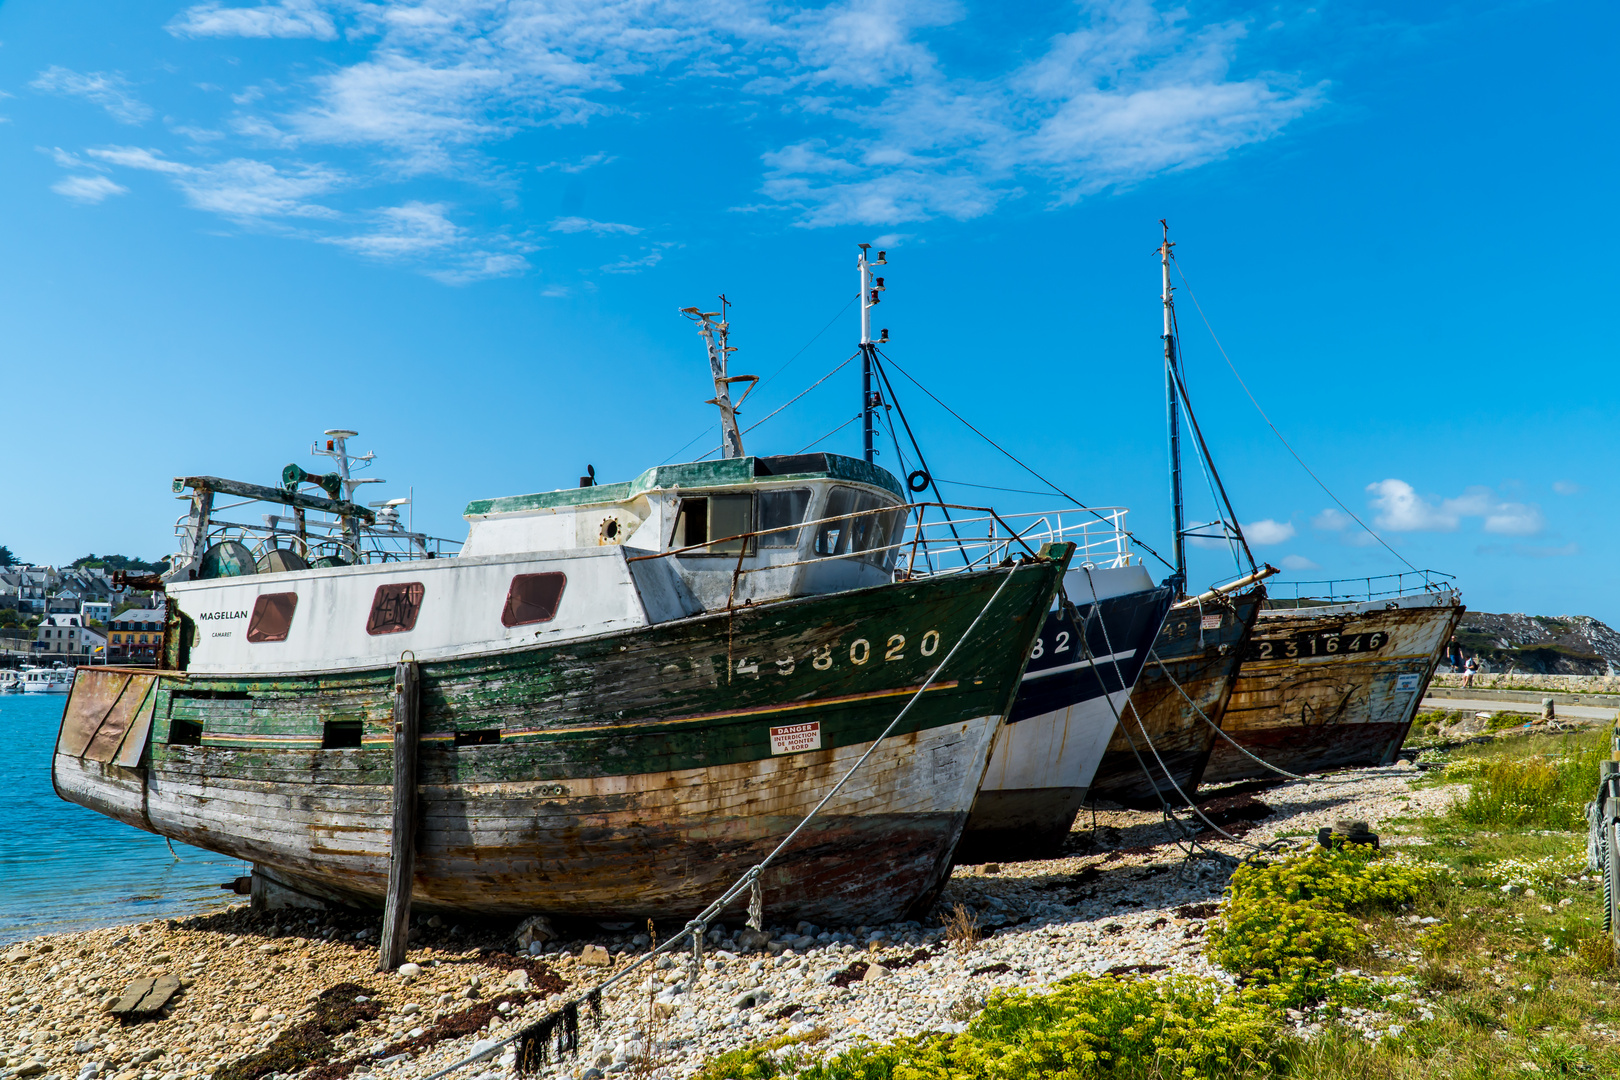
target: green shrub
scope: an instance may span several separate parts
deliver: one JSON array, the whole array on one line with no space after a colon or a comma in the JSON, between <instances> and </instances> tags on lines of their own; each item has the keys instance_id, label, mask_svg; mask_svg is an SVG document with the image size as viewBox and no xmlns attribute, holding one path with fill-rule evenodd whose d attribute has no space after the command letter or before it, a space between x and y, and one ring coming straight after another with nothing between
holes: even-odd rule
<instances>
[{"instance_id":1,"label":"green shrub","mask_svg":"<svg viewBox=\"0 0 1620 1080\"><path fill-rule=\"evenodd\" d=\"M1029 1077L1071 1080L1112 1077L1169 1078L1234 1078L1271 1073L1283 1044L1275 1016L1257 996L1239 993L1218 982L1183 976L1161 979L1081 975L1064 980L1046 992L1007 991L992 995L983 1012L958 1036L931 1034L854 1047L823 1062L804 1062L793 1053L783 1055L768 1044L715 1058L696 1080L772 1080L778 1076L809 1080L1022 1080Z\"/></svg>"},{"instance_id":2,"label":"green shrub","mask_svg":"<svg viewBox=\"0 0 1620 1080\"><path fill-rule=\"evenodd\" d=\"M1564 830L1580 829L1585 826L1584 805L1593 798L1602 753L1587 749L1556 759L1539 758L1483 760L1472 773L1470 796L1453 807L1452 816L1467 824L1492 827L1535 827Z\"/></svg>"},{"instance_id":3,"label":"green shrub","mask_svg":"<svg viewBox=\"0 0 1620 1080\"><path fill-rule=\"evenodd\" d=\"M1211 958L1280 1005L1308 1004L1322 999L1338 985L1337 966L1369 943L1356 916L1414 900L1438 876L1439 868L1396 857L1379 857L1368 848L1348 847L1337 850L1321 850L1271 863L1247 863L1233 874L1220 921L1211 927L1208 948Z\"/></svg>"}]
</instances>

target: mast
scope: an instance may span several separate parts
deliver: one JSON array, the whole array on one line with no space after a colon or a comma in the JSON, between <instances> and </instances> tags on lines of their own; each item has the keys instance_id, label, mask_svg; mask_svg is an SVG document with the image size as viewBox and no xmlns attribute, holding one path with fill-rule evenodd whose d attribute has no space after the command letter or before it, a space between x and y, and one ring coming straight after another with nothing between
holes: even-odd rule
<instances>
[{"instance_id":1,"label":"mast","mask_svg":"<svg viewBox=\"0 0 1620 1080\"><path fill-rule=\"evenodd\" d=\"M756 376L727 377L727 365L730 353L738 350L728 345L729 323L724 314L729 302L723 294L719 297L722 311L705 313L696 307L682 308L682 313L696 323L705 343L716 395L705 403L717 406L721 414L722 440L722 457L728 459L745 457L740 431L736 418L736 408L759 380ZM735 382L750 382L749 387L734 406L729 396L729 385Z\"/></svg>"},{"instance_id":2,"label":"mast","mask_svg":"<svg viewBox=\"0 0 1620 1080\"><path fill-rule=\"evenodd\" d=\"M860 276L861 322L860 350L862 354L863 448L865 462L872 464L874 456L874 410L881 402L881 397L873 389L874 354L875 344L887 342L887 329L883 330L881 338L875 343L871 336L871 308L881 302L880 293L885 290L884 277L872 277L872 267L886 265L886 252L880 249L875 260L869 260L866 254L871 245L862 242L857 264Z\"/></svg>"},{"instance_id":3,"label":"mast","mask_svg":"<svg viewBox=\"0 0 1620 1080\"><path fill-rule=\"evenodd\" d=\"M1168 239L1168 227L1165 219L1160 219L1164 232L1163 242L1158 250L1161 257L1162 279L1163 335L1165 366L1173 535L1174 582L1178 600L1185 592L1186 579L1184 501L1181 467L1177 359L1173 320L1173 302L1169 263L1170 251L1174 245Z\"/></svg>"}]
</instances>

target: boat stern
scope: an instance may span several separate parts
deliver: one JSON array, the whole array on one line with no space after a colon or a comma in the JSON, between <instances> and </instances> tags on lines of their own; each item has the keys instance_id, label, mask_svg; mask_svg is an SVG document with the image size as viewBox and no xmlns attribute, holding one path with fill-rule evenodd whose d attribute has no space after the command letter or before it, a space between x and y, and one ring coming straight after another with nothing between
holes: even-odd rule
<instances>
[{"instance_id":1,"label":"boat stern","mask_svg":"<svg viewBox=\"0 0 1620 1080\"><path fill-rule=\"evenodd\" d=\"M154 831L145 811L146 772L144 762L155 706L158 677L155 672L108 667L80 667L67 701L52 762L52 782L59 797L147 831Z\"/></svg>"}]
</instances>

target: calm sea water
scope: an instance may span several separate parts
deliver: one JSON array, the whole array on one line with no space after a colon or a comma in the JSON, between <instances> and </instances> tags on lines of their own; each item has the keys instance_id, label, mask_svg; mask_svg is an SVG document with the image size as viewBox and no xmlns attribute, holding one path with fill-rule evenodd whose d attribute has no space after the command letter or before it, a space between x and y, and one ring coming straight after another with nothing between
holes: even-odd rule
<instances>
[{"instance_id":1,"label":"calm sea water","mask_svg":"<svg viewBox=\"0 0 1620 1080\"><path fill-rule=\"evenodd\" d=\"M57 798L50 779L51 758L67 695L0 694L0 855L0 944L44 933L192 914L217 908L240 899L217 885L249 871L246 863L177 843L171 850L165 840Z\"/></svg>"}]
</instances>

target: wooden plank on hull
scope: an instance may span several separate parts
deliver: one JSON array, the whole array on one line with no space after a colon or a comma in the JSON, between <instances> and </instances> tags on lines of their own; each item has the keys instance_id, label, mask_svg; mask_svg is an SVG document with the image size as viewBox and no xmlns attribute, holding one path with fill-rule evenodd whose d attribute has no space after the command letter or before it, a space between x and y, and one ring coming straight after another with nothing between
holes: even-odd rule
<instances>
[{"instance_id":1,"label":"wooden plank on hull","mask_svg":"<svg viewBox=\"0 0 1620 1080\"><path fill-rule=\"evenodd\" d=\"M393 746L394 769L388 881L378 971L392 971L406 959L415 857L417 818L417 750L420 731L419 665L414 662L401 662L395 668ZM360 854L351 849L343 854Z\"/></svg>"}]
</instances>

